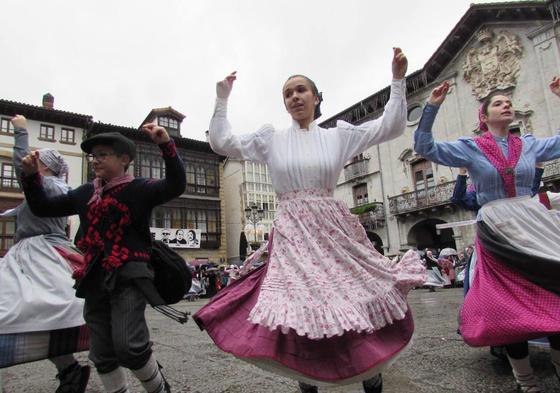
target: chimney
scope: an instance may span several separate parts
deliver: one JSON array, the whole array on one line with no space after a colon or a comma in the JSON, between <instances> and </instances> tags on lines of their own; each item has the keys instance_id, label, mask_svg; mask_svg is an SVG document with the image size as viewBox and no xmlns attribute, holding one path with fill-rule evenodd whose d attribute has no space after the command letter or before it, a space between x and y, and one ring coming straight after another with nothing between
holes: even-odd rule
<instances>
[{"instance_id":1,"label":"chimney","mask_svg":"<svg viewBox=\"0 0 560 393\"><path fill-rule=\"evenodd\" d=\"M42 102L42 106L47 109L53 109L54 107L54 98L50 93L46 93L48 94L43 95Z\"/></svg>"}]
</instances>

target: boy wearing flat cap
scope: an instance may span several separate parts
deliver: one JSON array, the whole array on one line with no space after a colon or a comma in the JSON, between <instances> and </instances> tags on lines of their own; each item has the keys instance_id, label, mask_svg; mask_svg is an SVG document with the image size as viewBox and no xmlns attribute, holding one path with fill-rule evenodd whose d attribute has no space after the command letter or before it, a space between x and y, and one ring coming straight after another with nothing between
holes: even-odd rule
<instances>
[{"instance_id":1,"label":"boy wearing flat cap","mask_svg":"<svg viewBox=\"0 0 560 393\"><path fill-rule=\"evenodd\" d=\"M127 170L136 153L134 143L119 133L102 133L85 140L81 146L92 166L95 176L93 181L63 195L47 197L43 189L41 176L38 172L38 151L23 159L22 184L27 201L33 213L42 217L68 216L78 214L80 218L81 238L77 244L84 254L85 265L73 274L76 281L76 296L85 298L84 317L90 331L90 358L95 365L106 391L123 393L128 392L125 372L121 367L129 368L140 381L147 392L170 392L169 386L163 377L152 352L145 316L146 298L138 283L153 280L154 274L150 265L151 237L149 226L151 212L154 207L181 195L185 191L186 181L184 166L176 152L175 145L165 129L152 122L141 127L160 148L165 162L166 177L158 180L132 177Z\"/></svg>"}]
</instances>

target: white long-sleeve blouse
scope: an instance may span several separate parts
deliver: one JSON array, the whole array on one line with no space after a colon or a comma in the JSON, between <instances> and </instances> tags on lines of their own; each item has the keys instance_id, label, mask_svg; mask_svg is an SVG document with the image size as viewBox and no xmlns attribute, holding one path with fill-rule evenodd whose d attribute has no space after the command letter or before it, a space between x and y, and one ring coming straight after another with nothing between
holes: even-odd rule
<instances>
[{"instance_id":1,"label":"white long-sleeve blouse","mask_svg":"<svg viewBox=\"0 0 560 393\"><path fill-rule=\"evenodd\" d=\"M209 142L215 152L232 158L248 160L267 164L270 172L273 186L277 193L299 190L320 189L334 190L340 172L347 161L372 146L398 137L403 134L406 127L407 104L405 91L406 87L405 80L392 80L390 98L381 117L356 126L343 121L337 121L336 127L327 129L319 127L315 121L311 123L308 130L300 128L298 123L293 121L291 127L284 129L276 129L270 124L263 125L257 132L243 135L233 135L227 116L227 99L217 99L209 130Z\"/></svg>"}]
</instances>

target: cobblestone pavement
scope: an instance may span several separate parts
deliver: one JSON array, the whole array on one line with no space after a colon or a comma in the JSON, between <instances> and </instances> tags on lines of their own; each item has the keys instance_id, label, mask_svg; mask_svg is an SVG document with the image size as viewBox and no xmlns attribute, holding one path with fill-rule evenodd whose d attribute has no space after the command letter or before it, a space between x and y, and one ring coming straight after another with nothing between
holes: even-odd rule
<instances>
[{"instance_id":1,"label":"cobblestone pavement","mask_svg":"<svg viewBox=\"0 0 560 393\"><path fill-rule=\"evenodd\" d=\"M437 290L434 294L420 288L411 292L409 299L415 319L416 329L414 345L384 375L385 393L405 392L456 393L487 392L512 393L516 391L509 367L501 361L490 355L487 348L471 348L465 345L457 334L457 315L462 299L462 289ZM148 314L155 354L165 368L164 373L172 385L173 392L208 393L262 393L267 392L298 393L297 384L290 380L262 371L218 350L205 333L199 331L191 320L187 325L181 325L166 318L150 309ZM35 393L54 392L57 386L55 367L46 360L1 370L4 393L24 392ZM560 393L560 384L554 376L548 352L538 349L531 349L532 363L547 393ZM323 389L320 392L339 393L345 392L354 393L362 392L360 384L342 387ZM207 301L200 300L193 302L182 301L177 307L194 312ZM100 380L93 372L87 392L102 392ZM143 391L131 376L131 392ZM78 358L86 363L88 354L81 353Z\"/></svg>"}]
</instances>

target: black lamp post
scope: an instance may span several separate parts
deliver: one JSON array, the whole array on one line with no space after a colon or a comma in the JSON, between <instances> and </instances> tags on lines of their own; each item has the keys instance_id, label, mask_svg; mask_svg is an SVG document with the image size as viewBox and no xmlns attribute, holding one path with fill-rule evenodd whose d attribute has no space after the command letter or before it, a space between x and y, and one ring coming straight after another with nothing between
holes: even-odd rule
<instances>
[{"instance_id":1,"label":"black lamp post","mask_svg":"<svg viewBox=\"0 0 560 393\"><path fill-rule=\"evenodd\" d=\"M257 224L263 220L264 216L264 210L262 209L258 209L257 205L252 205L243 210L245 210L245 216L248 222L252 223L254 227L254 238L255 244L257 241Z\"/></svg>"}]
</instances>

